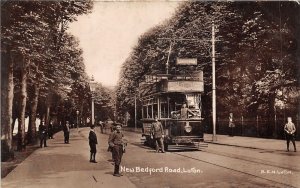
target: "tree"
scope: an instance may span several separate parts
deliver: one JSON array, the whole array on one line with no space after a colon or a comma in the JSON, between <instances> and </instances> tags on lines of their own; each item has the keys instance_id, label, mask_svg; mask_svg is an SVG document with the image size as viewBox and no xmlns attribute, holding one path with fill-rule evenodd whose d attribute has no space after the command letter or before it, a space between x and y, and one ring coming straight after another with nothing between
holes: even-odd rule
<instances>
[{"instance_id":1,"label":"tree","mask_svg":"<svg viewBox=\"0 0 300 188\"><path fill-rule=\"evenodd\" d=\"M61 50L61 42L67 38L73 38L66 35L65 32L69 22L75 21L77 15L87 13L91 10L93 3L90 1L71 2L73 1L45 2L32 1L16 2L10 2L4 4L1 8L5 14L4 18L2 17L3 25L1 25L2 38L1 45L3 50L1 54L7 55L7 67L10 67L7 76L8 83L7 88L8 93L7 107L5 110L8 116L3 118L7 127L3 128L5 134L9 144L10 149L12 145L11 138L11 124L13 96L12 92L13 86L13 70L14 68L12 58L21 60L18 67L21 71L20 78L21 85L19 123L19 137L18 150L22 149L25 145L25 115L27 99L27 89L30 88L34 92L31 92L33 98L31 108L29 136L35 135L35 127L36 110L40 88L53 88L50 84L56 81L53 77L49 76L51 68L58 68L60 60L56 62L52 60L63 59L65 64L69 63ZM77 52L76 60L80 59L77 55L81 56L80 50L77 49L72 51L68 51L69 55L74 55L73 52ZM60 57L56 59L58 52L61 52ZM79 61L72 61L73 65ZM28 78L30 82L28 86ZM36 80L36 78L42 78ZM46 117L49 119L49 115Z\"/></svg>"}]
</instances>

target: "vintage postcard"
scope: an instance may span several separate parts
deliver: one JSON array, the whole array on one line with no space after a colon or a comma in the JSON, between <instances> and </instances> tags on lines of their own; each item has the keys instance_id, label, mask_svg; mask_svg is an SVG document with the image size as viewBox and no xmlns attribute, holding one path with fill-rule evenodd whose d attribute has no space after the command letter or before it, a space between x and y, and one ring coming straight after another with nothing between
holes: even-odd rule
<instances>
[{"instance_id":1,"label":"vintage postcard","mask_svg":"<svg viewBox=\"0 0 300 188\"><path fill-rule=\"evenodd\" d=\"M298 151L300 134L299 106L300 34L300 1L196 1L174 0L32 0L1 0L1 188L25 187L56 187L73 188L92 187L115 188L123 187L152 188L182 188L271 187L300 187L300 156Z\"/></svg>"}]
</instances>

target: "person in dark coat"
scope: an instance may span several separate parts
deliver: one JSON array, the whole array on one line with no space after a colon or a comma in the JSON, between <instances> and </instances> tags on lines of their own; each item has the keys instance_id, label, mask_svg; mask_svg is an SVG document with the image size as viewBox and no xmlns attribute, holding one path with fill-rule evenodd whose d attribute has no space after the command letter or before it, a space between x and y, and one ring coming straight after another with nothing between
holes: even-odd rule
<instances>
[{"instance_id":1,"label":"person in dark coat","mask_svg":"<svg viewBox=\"0 0 300 188\"><path fill-rule=\"evenodd\" d=\"M292 123L292 118L290 117L287 118L288 122L285 124L284 129L286 137L287 145L287 151L289 151L289 147L290 141L292 141L294 148L294 152L296 152L295 136L296 128L293 122Z\"/></svg>"},{"instance_id":2,"label":"person in dark coat","mask_svg":"<svg viewBox=\"0 0 300 188\"><path fill-rule=\"evenodd\" d=\"M53 135L54 129L52 122L51 121L48 127L48 131L49 139L53 139Z\"/></svg>"},{"instance_id":3,"label":"person in dark coat","mask_svg":"<svg viewBox=\"0 0 300 188\"><path fill-rule=\"evenodd\" d=\"M69 144L69 138L70 130L70 126L69 121L66 121L66 123L64 127L64 140L65 144Z\"/></svg>"},{"instance_id":4,"label":"person in dark coat","mask_svg":"<svg viewBox=\"0 0 300 188\"><path fill-rule=\"evenodd\" d=\"M155 140L156 148L156 152L159 152L159 148L161 148L162 153L165 153L164 148L163 138L164 134L163 128L162 124L158 121L158 117L156 115L155 117L155 122L152 123L151 132Z\"/></svg>"},{"instance_id":5,"label":"person in dark coat","mask_svg":"<svg viewBox=\"0 0 300 188\"><path fill-rule=\"evenodd\" d=\"M97 140L97 136L94 129L95 127L96 126L92 125L89 133L89 138L90 154L90 162L97 163L95 159L96 154L97 150L96 149L96 145L98 144Z\"/></svg>"},{"instance_id":6,"label":"person in dark coat","mask_svg":"<svg viewBox=\"0 0 300 188\"><path fill-rule=\"evenodd\" d=\"M45 122L43 121L41 121L41 124L39 126L40 142L40 147L42 148L43 143L45 148L46 146L47 148L47 142L46 144L47 136L47 129L45 125Z\"/></svg>"},{"instance_id":7,"label":"person in dark coat","mask_svg":"<svg viewBox=\"0 0 300 188\"><path fill-rule=\"evenodd\" d=\"M124 144L125 144L123 140L124 135L123 134L121 131L121 127L122 126L118 125L116 126L116 130L110 134L108 142L110 144L108 145L112 148L112 152L114 163L114 176L118 177L122 176L119 171L120 165L124 151Z\"/></svg>"}]
</instances>

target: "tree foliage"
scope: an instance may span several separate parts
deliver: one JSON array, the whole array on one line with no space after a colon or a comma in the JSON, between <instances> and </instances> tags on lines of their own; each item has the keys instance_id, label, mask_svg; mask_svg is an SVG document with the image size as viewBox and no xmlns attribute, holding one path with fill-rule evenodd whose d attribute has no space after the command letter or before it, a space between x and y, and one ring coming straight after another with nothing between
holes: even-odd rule
<instances>
[{"instance_id":1,"label":"tree foliage","mask_svg":"<svg viewBox=\"0 0 300 188\"><path fill-rule=\"evenodd\" d=\"M299 36L299 5L294 2L196 2L183 2L172 18L146 32L140 38L137 45L123 64L117 91L117 102L118 110L124 114L127 110L133 112L133 99L137 92L138 85L143 75L158 72L165 72L170 43L174 39L170 56L170 71L181 71L175 65L176 57L197 58L198 66L193 68L203 68L205 78L205 93L203 97L205 113L208 118L211 112L211 41L212 22L216 27L216 34L217 38L216 47L217 55L216 59L217 107L219 116L233 112L241 115L246 114L255 116L259 113L273 115L277 100L283 100L279 93L285 92L284 96L291 101L300 94L296 92L299 86L298 77L299 64L296 60L300 58L298 52ZM163 38L170 38L170 40L163 40ZM195 39L193 40L179 40L181 39Z\"/></svg>"}]
</instances>

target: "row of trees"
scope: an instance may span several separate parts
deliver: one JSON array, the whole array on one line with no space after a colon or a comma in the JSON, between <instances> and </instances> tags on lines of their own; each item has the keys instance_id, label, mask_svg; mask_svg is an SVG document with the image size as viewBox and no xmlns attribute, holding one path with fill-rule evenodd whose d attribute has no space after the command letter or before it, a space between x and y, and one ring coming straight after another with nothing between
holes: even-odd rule
<instances>
[{"instance_id":1,"label":"row of trees","mask_svg":"<svg viewBox=\"0 0 300 188\"><path fill-rule=\"evenodd\" d=\"M134 111L134 96L138 94L138 84L145 74L160 72L165 72L169 49L170 41L160 39L164 38L185 39L197 39L193 41L175 40L170 56L170 71L180 71L181 67L175 67L176 57L198 58L198 68L203 68L205 83L205 92L202 99L205 118L209 118L211 114L211 86L212 82L211 59L211 32L212 22L216 25L217 35L216 49L217 53L216 60L217 106L217 114L222 116L230 112L247 116L255 116L259 114L273 121L276 108L283 105L290 110L292 116L297 114L299 103L299 50L300 6L295 2L195 2L183 2L172 18L153 28L141 36L137 45L124 63L117 89L117 105L119 113L124 115L127 111L133 115Z\"/></svg>"},{"instance_id":2,"label":"row of trees","mask_svg":"<svg viewBox=\"0 0 300 188\"><path fill-rule=\"evenodd\" d=\"M13 140L12 133L16 120L18 120L17 149L22 151L28 143L35 143L36 139L36 118L45 120L47 126L55 118L56 122L64 122L71 119L75 116L78 109L83 120L90 115L91 94L89 86L89 79L86 73L82 55L78 40L67 31L69 23L75 21L78 15L90 13L93 6L93 1L66 1L7 1L1 3L1 103L1 134L2 149L7 148L9 154L13 153ZM100 90L96 96L107 96L108 90L98 84L97 88ZM25 118L29 116L29 123L27 136L25 133Z\"/></svg>"}]
</instances>

